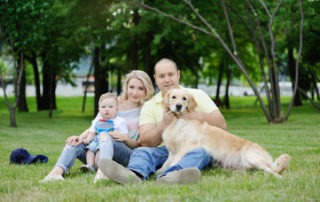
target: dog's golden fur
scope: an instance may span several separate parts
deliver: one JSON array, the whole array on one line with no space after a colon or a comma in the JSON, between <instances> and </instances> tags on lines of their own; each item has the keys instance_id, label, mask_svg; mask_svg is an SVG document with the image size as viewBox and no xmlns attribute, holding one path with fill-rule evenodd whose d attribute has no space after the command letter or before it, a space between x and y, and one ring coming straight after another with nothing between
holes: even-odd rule
<instances>
[{"instance_id":1,"label":"dog's golden fur","mask_svg":"<svg viewBox=\"0 0 320 202\"><path fill-rule=\"evenodd\" d=\"M188 120L181 117L184 114L195 110L197 104L193 96L182 89L173 89L166 94L163 101L164 108L173 112L177 117L164 131L162 135L163 140L169 152L169 157L162 167L158 172L161 172L170 166L177 164L184 155L190 151L197 148L204 148L223 168L242 169L248 169L252 168L261 170L272 173L276 176L280 177L281 172L287 168L291 157L287 154L283 154L274 161L271 155L263 148L257 144L234 135L222 129L197 120Z\"/></svg>"}]
</instances>

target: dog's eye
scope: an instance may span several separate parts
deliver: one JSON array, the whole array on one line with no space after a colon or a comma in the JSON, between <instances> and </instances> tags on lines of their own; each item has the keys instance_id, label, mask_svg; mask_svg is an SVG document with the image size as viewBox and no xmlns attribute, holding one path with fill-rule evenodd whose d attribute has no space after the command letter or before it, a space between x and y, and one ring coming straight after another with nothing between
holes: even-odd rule
<instances>
[{"instance_id":1,"label":"dog's eye","mask_svg":"<svg viewBox=\"0 0 320 202\"><path fill-rule=\"evenodd\" d=\"M185 101L188 99L185 97L181 98Z\"/></svg>"},{"instance_id":2,"label":"dog's eye","mask_svg":"<svg viewBox=\"0 0 320 202\"><path fill-rule=\"evenodd\" d=\"M172 99L176 99L176 96L172 96Z\"/></svg>"}]
</instances>

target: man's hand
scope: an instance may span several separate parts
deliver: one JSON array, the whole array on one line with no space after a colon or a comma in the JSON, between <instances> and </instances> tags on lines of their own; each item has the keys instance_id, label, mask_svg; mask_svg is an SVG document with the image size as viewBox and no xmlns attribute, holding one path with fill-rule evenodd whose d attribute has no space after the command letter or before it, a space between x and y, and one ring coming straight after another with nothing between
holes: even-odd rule
<instances>
[{"instance_id":1,"label":"man's hand","mask_svg":"<svg viewBox=\"0 0 320 202\"><path fill-rule=\"evenodd\" d=\"M164 112L163 119L163 124L166 126L168 126L173 120L177 118L172 111L168 110L165 110Z\"/></svg>"},{"instance_id":2,"label":"man's hand","mask_svg":"<svg viewBox=\"0 0 320 202\"><path fill-rule=\"evenodd\" d=\"M202 112L195 111L191 111L193 112L183 114L183 116L181 116L185 119L194 120L201 120L204 115Z\"/></svg>"}]
</instances>

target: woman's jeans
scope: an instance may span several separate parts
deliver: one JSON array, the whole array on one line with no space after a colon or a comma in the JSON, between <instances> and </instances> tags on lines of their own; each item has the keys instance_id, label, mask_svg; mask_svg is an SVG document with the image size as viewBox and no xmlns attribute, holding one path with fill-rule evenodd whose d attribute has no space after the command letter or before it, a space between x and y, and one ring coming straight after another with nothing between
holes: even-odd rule
<instances>
[{"instance_id":1,"label":"woman's jeans","mask_svg":"<svg viewBox=\"0 0 320 202\"><path fill-rule=\"evenodd\" d=\"M164 146L159 147L140 147L134 150L131 156L128 168L140 174L144 179L148 179L148 176L155 173L157 169L161 168L161 167L168 157L168 149ZM168 168L162 173L156 177L161 177L165 175L170 172L180 170L187 168L195 168L202 169L210 165L212 160L211 156L202 148L198 148L193 150L189 152L175 165Z\"/></svg>"},{"instance_id":2,"label":"woman's jeans","mask_svg":"<svg viewBox=\"0 0 320 202\"><path fill-rule=\"evenodd\" d=\"M84 163L86 163L86 151L85 145L81 144L77 146L67 145L66 145L61 154L55 166L59 166L60 167L64 170L64 173L68 172L72 167L73 166L76 159L78 159ZM113 144L113 157L109 157L111 156L106 153L110 151L110 146L106 147L103 145L107 142L100 142L100 160L103 159L112 159L117 162L124 166L127 166L133 149L129 148L125 143L115 141L111 138L110 137L111 141L107 141ZM104 148L109 148L108 151L105 151Z\"/></svg>"},{"instance_id":3,"label":"woman's jeans","mask_svg":"<svg viewBox=\"0 0 320 202\"><path fill-rule=\"evenodd\" d=\"M105 135L106 139L103 138L99 143L100 144L99 149L100 147L100 153L99 160L106 159L112 159L117 162L124 166L127 166L129 162L133 149L132 149L125 144L126 143L116 141L109 135Z\"/></svg>"}]
</instances>

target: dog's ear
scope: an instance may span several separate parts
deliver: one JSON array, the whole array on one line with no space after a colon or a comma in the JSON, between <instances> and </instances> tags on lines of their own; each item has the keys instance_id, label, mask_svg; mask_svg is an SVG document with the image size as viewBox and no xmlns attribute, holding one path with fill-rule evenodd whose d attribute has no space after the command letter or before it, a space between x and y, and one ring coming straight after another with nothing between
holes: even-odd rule
<instances>
[{"instance_id":1,"label":"dog's ear","mask_svg":"<svg viewBox=\"0 0 320 202\"><path fill-rule=\"evenodd\" d=\"M170 96L170 92L167 92L164 97L162 101L163 106L165 110L168 110L170 106L169 102Z\"/></svg>"},{"instance_id":2,"label":"dog's ear","mask_svg":"<svg viewBox=\"0 0 320 202\"><path fill-rule=\"evenodd\" d=\"M189 100L188 104L187 109L189 112L194 111L197 106L197 103L195 99L192 95L189 95Z\"/></svg>"}]
</instances>

